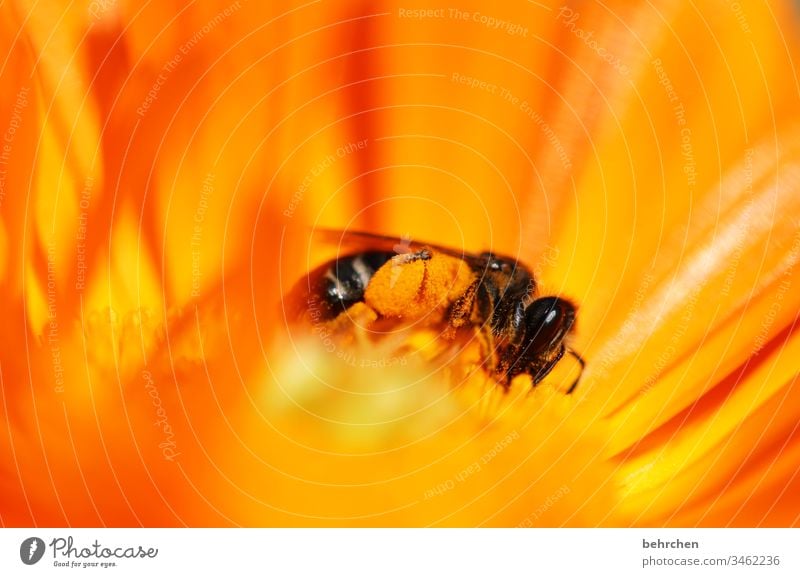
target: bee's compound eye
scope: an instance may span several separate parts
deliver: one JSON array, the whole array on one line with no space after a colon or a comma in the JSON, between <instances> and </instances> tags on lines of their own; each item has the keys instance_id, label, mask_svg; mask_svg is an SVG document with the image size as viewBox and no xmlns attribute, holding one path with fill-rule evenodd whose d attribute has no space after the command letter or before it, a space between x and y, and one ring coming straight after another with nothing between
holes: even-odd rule
<instances>
[{"instance_id":1,"label":"bee's compound eye","mask_svg":"<svg viewBox=\"0 0 800 577\"><path fill-rule=\"evenodd\" d=\"M542 352L559 345L571 328L574 322L575 314L574 306L567 301L556 297L545 297L532 302L526 311L526 337L529 341L529 346L532 352Z\"/></svg>"}]
</instances>

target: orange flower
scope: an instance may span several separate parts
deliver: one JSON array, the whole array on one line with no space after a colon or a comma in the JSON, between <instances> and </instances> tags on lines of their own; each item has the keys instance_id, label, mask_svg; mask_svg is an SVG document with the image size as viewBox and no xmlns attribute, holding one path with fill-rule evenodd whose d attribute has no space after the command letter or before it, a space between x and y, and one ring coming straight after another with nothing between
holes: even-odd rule
<instances>
[{"instance_id":1,"label":"orange flower","mask_svg":"<svg viewBox=\"0 0 800 577\"><path fill-rule=\"evenodd\" d=\"M256 3L242 1L140 4L119 0L76 8L20 2L1 4L0 189L0 268L3 272L0 467L3 525L214 526L218 525L795 526L800 517L797 365L800 237L798 181L796 31L791 5L606 5L460 2L458 7L390 2ZM491 248L530 265L544 294L560 294L580 305L573 345L588 361L579 388L568 397L562 385L576 374L566 360L532 392L524 377L505 390L475 368L482 360L477 346L452 351L428 326L407 340L371 339L344 323L353 342L342 344L318 326L304 332L289 326L281 298L299 278L337 253L308 234L317 226L402 235L476 252Z\"/></svg>"}]
</instances>

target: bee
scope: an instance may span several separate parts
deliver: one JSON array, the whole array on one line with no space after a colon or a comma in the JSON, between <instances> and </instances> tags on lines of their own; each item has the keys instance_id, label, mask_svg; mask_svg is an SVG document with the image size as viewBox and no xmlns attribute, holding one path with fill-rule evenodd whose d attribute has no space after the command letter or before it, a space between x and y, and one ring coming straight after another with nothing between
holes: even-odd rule
<instances>
[{"instance_id":1,"label":"bee","mask_svg":"<svg viewBox=\"0 0 800 577\"><path fill-rule=\"evenodd\" d=\"M581 371L567 391L570 395L577 386L585 365L584 359L564 342L574 329L577 311L573 302L557 296L538 296L536 280L530 269L513 258L491 252L474 254L428 243L423 243L362 232L322 231L323 235L344 244L357 244L360 249L326 263L312 271L294 288L295 302L302 303L298 311L302 316L304 304L315 302L315 321L328 321L336 318L358 303L366 303L376 309L379 317L420 316L412 302L424 304L423 309L441 308L439 317L446 325L445 335L452 339L458 331L470 328L477 329L487 357L489 370L498 381L507 386L516 375L528 374L536 387L566 354L576 358ZM413 297L399 296L403 288L394 284L399 272L414 262L421 271L413 287ZM382 292L382 301L370 295Z\"/></svg>"}]
</instances>

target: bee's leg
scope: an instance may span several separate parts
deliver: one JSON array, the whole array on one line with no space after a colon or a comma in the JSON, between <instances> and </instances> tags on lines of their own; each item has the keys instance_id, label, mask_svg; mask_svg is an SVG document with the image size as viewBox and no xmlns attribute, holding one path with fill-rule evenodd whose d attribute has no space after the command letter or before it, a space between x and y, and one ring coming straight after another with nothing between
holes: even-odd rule
<instances>
[{"instance_id":1,"label":"bee's leg","mask_svg":"<svg viewBox=\"0 0 800 577\"><path fill-rule=\"evenodd\" d=\"M556 354L540 363L537 363L532 366L531 375L533 379L533 386L537 385L552 371L555 366L563 357L566 351L565 345L561 344L556 353ZM575 385L572 386L569 392L571 392Z\"/></svg>"},{"instance_id":2,"label":"bee's leg","mask_svg":"<svg viewBox=\"0 0 800 577\"><path fill-rule=\"evenodd\" d=\"M427 247L424 247L416 252L399 253L392 258L393 264L400 265L418 261L419 260L426 261L432 258L431 250Z\"/></svg>"},{"instance_id":3,"label":"bee's leg","mask_svg":"<svg viewBox=\"0 0 800 577\"><path fill-rule=\"evenodd\" d=\"M585 360L575 351L571 349L567 349L566 352L573 356L579 363L581 368L581 372L572 384L568 390L566 394L570 394L574 391L578 384L585 368Z\"/></svg>"},{"instance_id":4,"label":"bee's leg","mask_svg":"<svg viewBox=\"0 0 800 577\"><path fill-rule=\"evenodd\" d=\"M495 340L491 330L485 327L475 326L476 336L480 346L481 352L481 357L483 360L485 368L489 375L494 375L500 373L503 375L505 374L503 370L498 364L498 359L495 350Z\"/></svg>"},{"instance_id":5,"label":"bee's leg","mask_svg":"<svg viewBox=\"0 0 800 577\"><path fill-rule=\"evenodd\" d=\"M457 330L470 322L479 283L477 280L472 283L458 299L454 302L449 311L448 326L444 336L449 339L454 339Z\"/></svg>"},{"instance_id":6,"label":"bee's leg","mask_svg":"<svg viewBox=\"0 0 800 577\"><path fill-rule=\"evenodd\" d=\"M495 340L489 325L481 322L480 315L475 309L476 300L479 296L480 280L475 280L453 304L450 309L447 328L444 334L445 338L454 339L458 329L470 323L474 328L475 334L479 344L483 361L483 366L490 375L499 374L505 376L505 372L498 364L498 359L495 353Z\"/></svg>"}]
</instances>

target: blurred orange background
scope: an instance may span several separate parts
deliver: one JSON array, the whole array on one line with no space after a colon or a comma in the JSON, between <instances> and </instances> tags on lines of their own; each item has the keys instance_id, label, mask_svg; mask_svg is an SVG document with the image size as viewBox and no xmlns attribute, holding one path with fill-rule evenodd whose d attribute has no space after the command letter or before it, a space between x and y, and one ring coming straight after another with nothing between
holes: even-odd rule
<instances>
[{"instance_id":1,"label":"blurred orange background","mask_svg":"<svg viewBox=\"0 0 800 577\"><path fill-rule=\"evenodd\" d=\"M3 286L0 367L0 521L5 526L796 526L800 518L798 348L800 221L796 15L791 4L683 3L415 2L362 1L150 3L104 0L78 4L18 1L0 4L0 79L0 268ZM316 227L362 230L421 239L470 251L497 250L532 267L544 294L560 294L580 305L574 347L589 361L578 391L568 399L553 387L509 392L469 382L457 388L423 361L381 368L348 368L312 335L304 339L288 331L281 298L306 271L333 257L337 248L313 241Z\"/></svg>"}]
</instances>

